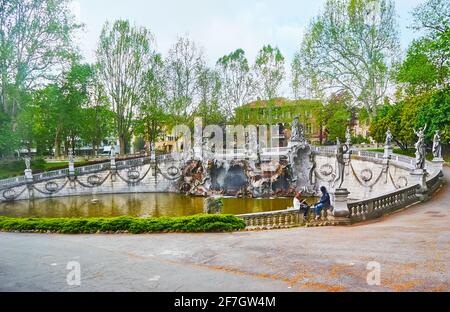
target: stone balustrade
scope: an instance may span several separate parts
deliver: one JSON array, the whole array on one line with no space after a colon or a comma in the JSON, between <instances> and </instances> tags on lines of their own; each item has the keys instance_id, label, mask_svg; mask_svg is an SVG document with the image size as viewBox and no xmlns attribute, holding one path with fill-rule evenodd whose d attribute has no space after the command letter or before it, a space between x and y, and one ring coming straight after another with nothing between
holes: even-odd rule
<instances>
[{"instance_id":1,"label":"stone balustrade","mask_svg":"<svg viewBox=\"0 0 450 312\"><path fill-rule=\"evenodd\" d=\"M385 195L349 203L348 202L348 207L350 214L350 219L352 223L363 221L380 217L383 215L388 214L416 203L420 201L416 194L417 185L413 185L413 186L402 189Z\"/></svg>"},{"instance_id":2,"label":"stone balustrade","mask_svg":"<svg viewBox=\"0 0 450 312\"><path fill-rule=\"evenodd\" d=\"M303 214L300 214L298 210L294 209L286 209L288 210L283 210L267 212L247 214L237 215L237 216L245 221L247 231L248 230L255 230L274 229L294 227L303 224Z\"/></svg>"}]
</instances>

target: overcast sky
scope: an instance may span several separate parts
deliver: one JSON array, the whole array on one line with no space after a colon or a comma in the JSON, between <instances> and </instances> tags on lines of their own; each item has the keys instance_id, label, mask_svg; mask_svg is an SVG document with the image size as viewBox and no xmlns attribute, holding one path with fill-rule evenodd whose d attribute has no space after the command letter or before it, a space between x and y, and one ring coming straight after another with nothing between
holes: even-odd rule
<instances>
[{"instance_id":1,"label":"overcast sky","mask_svg":"<svg viewBox=\"0 0 450 312\"><path fill-rule=\"evenodd\" d=\"M74 12L80 21L85 24L85 31L80 35L79 42L82 54L87 62L95 62L95 52L101 30L105 21L113 21L120 18L129 19L132 23L149 28L156 37L157 50L165 54L178 36L187 35L203 48L207 60L210 65L214 65L218 58L238 48L243 48L250 62L253 61L259 49L266 44L278 46L286 58L286 66L288 70L293 56L299 45L304 31L310 20L322 10L326 0L159 0L74 0L72 6ZM407 28L411 23L411 10L424 0L395 0L396 5L402 49L405 50L415 35L413 31Z\"/></svg>"}]
</instances>

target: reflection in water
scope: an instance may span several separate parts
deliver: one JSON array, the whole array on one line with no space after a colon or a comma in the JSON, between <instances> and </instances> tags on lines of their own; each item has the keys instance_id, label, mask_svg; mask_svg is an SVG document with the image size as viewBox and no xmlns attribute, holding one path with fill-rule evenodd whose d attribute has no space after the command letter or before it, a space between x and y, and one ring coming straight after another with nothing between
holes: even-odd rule
<instances>
[{"instance_id":1,"label":"reflection in water","mask_svg":"<svg viewBox=\"0 0 450 312\"><path fill-rule=\"evenodd\" d=\"M52 198L0 203L0 215L16 217L109 217L125 216L146 217L175 216L184 216L198 214L203 212L203 197L194 197L171 193L137 193L135 194L121 194ZM224 206L223 213L228 214L239 214L268 211L282 210L292 206L292 198L262 199L240 198L223 198Z\"/></svg>"}]
</instances>

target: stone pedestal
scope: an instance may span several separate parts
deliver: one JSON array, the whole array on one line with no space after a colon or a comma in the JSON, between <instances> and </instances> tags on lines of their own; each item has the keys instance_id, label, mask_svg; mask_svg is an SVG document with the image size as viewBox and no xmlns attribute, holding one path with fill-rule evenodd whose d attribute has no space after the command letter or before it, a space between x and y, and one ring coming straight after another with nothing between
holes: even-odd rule
<instances>
[{"instance_id":1,"label":"stone pedestal","mask_svg":"<svg viewBox=\"0 0 450 312\"><path fill-rule=\"evenodd\" d=\"M32 171L31 169L27 169L25 170L24 171L25 178L28 184L30 181L31 183L33 182L33 178Z\"/></svg>"},{"instance_id":2,"label":"stone pedestal","mask_svg":"<svg viewBox=\"0 0 450 312\"><path fill-rule=\"evenodd\" d=\"M442 158L434 158L432 161L433 165L435 165L435 167L441 170L442 170L444 163L444 159Z\"/></svg>"},{"instance_id":3,"label":"stone pedestal","mask_svg":"<svg viewBox=\"0 0 450 312\"><path fill-rule=\"evenodd\" d=\"M32 170L30 169L25 169L24 172L25 177L26 181L27 188L29 193L29 198L33 198L34 197L33 188L33 179Z\"/></svg>"},{"instance_id":4,"label":"stone pedestal","mask_svg":"<svg viewBox=\"0 0 450 312\"><path fill-rule=\"evenodd\" d=\"M393 147L389 145L386 145L384 148L384 153L383 158L388 159L390 158L393 153Z\"/></svg>"},{"instance_id":5,"label":"stone pedestal","mask_svg":"<svg viewBox=\"0 0 450 312\"><path fill-rule=\"evenodd\" d=\"M429 197L427 196L428 188L426 182L426 177L427 173L426 170L422 169L415 169L414 171L409 174L411 175L413 182L413 184L418 184L420 188L416 191L416 195L417 195L419 199L423 201L427 199Z\"/></svg>"},{"instance_id":6,"label":"stone pedestal","mask_svg":"<svg viewBox=\"0 0 450 312\"><path fill-rule=\"evenodd\" d=\"M339 188L341 189L336 189L334 193L332 193L332 204L334 208L332 214L328 218L332 223L337 224L350 224L349 214L350 215L347 204L348 200L348 195L350 194L347 189L343 188Z\"/></svg>"},{"instance_id":7,"label":"stone pedestal","mask_svg":"<svg viewBox=\"0 0 450 312\"><path fill-rule=\"evenodd\" d=\"M115 158L115 157L111 157L110 160L110 167L111 177L111 181L115 182L115 175L117 171L116 163Z\"/></svg>"}]
</instances>

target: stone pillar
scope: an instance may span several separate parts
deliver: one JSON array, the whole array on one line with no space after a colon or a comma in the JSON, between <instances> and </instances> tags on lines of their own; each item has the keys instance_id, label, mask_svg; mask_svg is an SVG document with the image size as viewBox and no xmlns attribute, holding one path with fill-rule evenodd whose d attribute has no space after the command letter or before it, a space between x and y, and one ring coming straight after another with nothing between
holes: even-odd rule
<instances>
[{"instance_id":1,"label":"stone pillar","mask_svg":"<svg viewBox=\"0 0 450 312\"><path fill-rule=\"evenodd\" d=\"M70 177L74 177L75 175L74 158L72 152L69 152L69 175Z\"/></svg>"},{"instance_id":2,"label":"stone pillar","mask_svg":"<svg viewBox=\"0 0 450 312\"><path fill-rule=\"evenodd\" d=\"M441 171L442 171L444 162L443 158L435 158L437 157L433 158L432 162L435 167Z\"/></svg>"},{"instance_id":3,"label":"stone pillar","mask_svg":"<svg viewBox=\"0 0 450 312\"><path fill-rule=\"evenodd\" d=\"M350 194L346 188L338 188L331 194L333 198L332 199L333 210L332 215L329 215L328 218L334 224L350 224L350 218L349 220L350 213L347 205L348 199L348 195Z\"/></svg>"},{"instance_id":4,"label":"stone pillar","mask_svg":"<svg viewBox=\"0 0 450 312\"><path fill-rule=\"evenodd\" d=\"M383 158L388 159L390 158L393 153L393 147L390 145L385 145L384 149L384 153Z\"/></svg>"},{"instance_id":5,"label":"stone pillar","mask_svg":"<svg viewBox=\"0 0 450 312\"><path fill-rule=\"evenodd\" d=\"M113 153L110 157L110 169L112 174L114 175L116 172L117 167L116 166L115 156Z\"/></svg>"},{"instance_id":6,"label":"stone pillar","mask_svg":"<svg viewBox=\"0 0 450 312\"><path fill-rule=\"evenodd\" d=\"M152 142L150 146L150 159L152 162L156 160L156 153L155 148L156 150L155 144Z\"/></svg>"},{"instance_id":7,"label":"stone pillar","mask_svg":"<svg viewBox=\"0 0 450 312\"><path fill-rule=\"evenodd\" d=\"M428 199L428 188L426 182L426 178L427 174L426 170L422 169L415 169L414 171L409 174L411 175L413 182L413 184L418 184L419 188L416 192L417 197L422 201L424 201Z\"/></svg>"}]
</instances>

